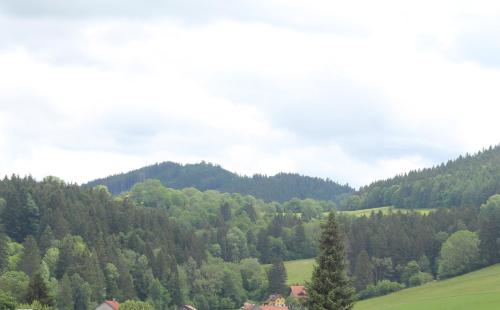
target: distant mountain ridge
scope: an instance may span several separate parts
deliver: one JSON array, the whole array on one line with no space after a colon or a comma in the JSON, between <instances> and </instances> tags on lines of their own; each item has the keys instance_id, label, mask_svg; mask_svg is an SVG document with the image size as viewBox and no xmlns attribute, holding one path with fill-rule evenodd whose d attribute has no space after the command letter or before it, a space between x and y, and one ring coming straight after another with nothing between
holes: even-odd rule
<instances>
[{"instance_id":1,"label":"distant mountain ridge","mask_svg":"<svg viewBox=\"0 0 500 310\"><path fill-rule=\"evenodd\" d=\"M339 200L343 195L351 193L355 190L348 185L342 185L328 179L304 176L294 173L280 173L273 176L266 176L257 174L251 177L238 175L213 164L203 162L195 164L188 164L184 165L172 162L163 162L135 170L91 181L84 185L92 187L98 185L105 185L111 193L115 195L130 190L134 184L141 182L147 179L159 179L164 186L177 189L193 187L202 191L209 190L216 190L221 192L238 193L255 196L266 201L284 201L294 198L311 198L321 200Z\"/></svg>"},{"instance_id":2,"label":"distant mountain ridge","mask_svg":"<svg viewBox=\"0 0 500 310\"><path fill-rule=\"evenodd\" d=\"M391 205L401 208L444 208L468 206L480 206L492 195L500 193L500 144L483 150L472 155L468 154L446 162L431 168L413 171L384 180L377 181L360 189L355 195L344 201L342 208L347 209L366 209Z\"/></svg>"}]
</instances>

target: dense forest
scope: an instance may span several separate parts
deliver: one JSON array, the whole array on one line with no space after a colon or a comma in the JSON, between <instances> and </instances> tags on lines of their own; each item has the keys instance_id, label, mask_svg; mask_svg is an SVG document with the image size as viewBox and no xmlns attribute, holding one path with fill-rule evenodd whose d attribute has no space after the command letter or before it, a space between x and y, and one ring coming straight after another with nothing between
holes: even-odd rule
<instances>
[{"instance_id":1,"label":"dense forest","mask_svg":"<svg viewBox=\"0 0 500 310\"><path fill-rule=\"evenodd\" d=\"M303 199L307 198L338 201L344 195L350 193L354 190L347 185L341 185L330 180L310 177L289 173L281 173L273 176L257 175L250 177L237 175L218 166L206 163L190 164L183 165L171 162L164 162L124 173L89 182L87 186L105 185L113 195L130 190L134 184L141 182L147 179L158 179L166 187L177 189L192 187L202 191L209 190L216 190L220 192L237 193L244 195L250 195L268 202L275 201L281 202L295 198Z\"/></svg>"},{"instance_id":2,"label":"dense forest","mask_svg":"<svg viewBox=\"0 0 500 310\"><path fill-rule=\"evenodd\" d=\"M391 205L400 208L447 208L465 206L478 206L486 202L489 197L500 192L500 146L495 146L472 155L468 154L434 167L410 172L385 180L375 182L366 187L362 187L358 193L349 197L342 202L342 209L364 209Z\"/></svg>"},{"instance_id":3,"label":"dense forest","mask_svg":"<svg viewBox=\"0 0 500 310\"><path fill-rule=\"evenodd\" d=\"M131 190L114 197L102 186L91 188L68 184L52 176L41 181L13 176L0 181L0 215L3 231L0 235L0 290L5 298L27 303L37 300L60 309L88 309L105 299L115 298L120 301L133 300L148 302L156 309L174 309L184 303L192 303L199 309L236 309L246 300L262 301L278 286L265 264L316 256L320 227L326 212L336 209L335 203L309 199L267 203L251 196L223 193L211 190L203 192L193 188L178 190L165 187L157 180L150 180L134 185ZM346 258L349 274L361 299L408 286L419 285L437 277L447 277L498 262L500 230L500 196L494 196L483 206L442 209L426 214L396 212L388 215L375 213L368 217L355 217L338 214L337 220L345 238ZM471 258L464 263L462 257Z\"/></svg>"}]
</instances>

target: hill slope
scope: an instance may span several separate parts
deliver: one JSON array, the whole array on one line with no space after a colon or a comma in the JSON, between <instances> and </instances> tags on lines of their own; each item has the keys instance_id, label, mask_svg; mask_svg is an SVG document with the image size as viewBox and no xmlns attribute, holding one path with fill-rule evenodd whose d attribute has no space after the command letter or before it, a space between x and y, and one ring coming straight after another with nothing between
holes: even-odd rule
<instances>
[{"instance_id":1,"label":"hill slope","mask_svg":"<svg viewBox=\"0 0 500 310\"><path fill-rule=\"evenodd\" d=\"M421 286L407 289L388 295L370 299L359 302L355 305L354 310L415 310L419 309L434 310L440 310L447 309L460 310L473 309L477 310L488 309L497 309L500 304L500 264L489 267L447 280L437 281Z\"/></svg>"},{"instance_id":2,"label":"hill slope","mask_svg":"<svg viewBox=\"0 0 500 310\"><path fill-rule=\"evenodd\" d=\"M363 209L387 206L394 206L398 208L445 208L461 206L481 205L491 196L500 192L500 145L472 155L461 156L455 160L451 160L438 166L422 170L414 171L385 180L375 182L361 189L357 196L353 196L342 206L346 209Z\"/></svg>"},{"instance_id":3,"label":"hill slope","mask_svg":"<svg viewBox=\"0 0 500 310\"><path fill-rule=\"evenodd\" d=\"M164 162L128 172L92 181L86 184L88 186L105 185L113 195L129 190L133 185L146 179L159 179L164 186L177 189L194 187L202 191L207 190L216 190L222 192L238 193L251 195L266 201L285 201L295 197L303 199L308 198L323 200L336 200L343 194L350 193L354 190L347 185L341 185L330 180L303 176L298 174L282 173L272 176L254 175L253 177L241 176L226 170L219 166L205 163L183 165L171 162Z\"/></svg>"}]
</instances>

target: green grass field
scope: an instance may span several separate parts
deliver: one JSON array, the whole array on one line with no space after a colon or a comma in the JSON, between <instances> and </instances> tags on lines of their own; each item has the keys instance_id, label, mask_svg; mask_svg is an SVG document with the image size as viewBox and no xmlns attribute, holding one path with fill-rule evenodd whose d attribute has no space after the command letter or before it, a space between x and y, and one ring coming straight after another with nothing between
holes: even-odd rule
<instances>
[{"instance_id":1,"label":"green grass field","mask_svg":"<svg viewBox=\"0 0 500 310\"><path fill-rule=\"evenodd\" d=\"M287 273L288 278L287 283L288 285L297 284L304 284L305 282L310 280L312 273L315 259L303 259L301 260L297 260L284 262Z\"/></svg>"},{"instance_id":2,"label":"green grass field","mask_svg":"<svg viewBox=\"0 0 500 310\"><path fill-rule=\"evenodd\" d=\"M339 214L347 215L352 216L369 216L373 213L376 213L381 212L384 214L388 214L398 212L407 213L411 213L413 212L421 214L428 214L434 210L432 209L400 209L390 206L386 206L384 207L374 208L370 209L366 209L350 211L339 211Z\"/></svg>"},{"instance_id":3,"label":"green grass field","mask_svg":"<svg viewBox=\"0 0 500 310\"><path fill-rule=\"evenodd\" d=\"M500 309L500 264L447 280L432 282L422 286L407 289L388 295L358 302L355 306L353 310L416 310L420 309L431 310L473 310Z\"/></svg>"},{"instance_id":4,"label":"green grass field","mask_svg":"<svg viewBox=\"0 0 500 310\"><path fill-rule=\"evenodd\" d=\"M489 267L447 280L436 281L417 287L407 289L391 294L385 296L368 299L356 303L354 310L417 310L421 309L430 310L475 310L500 309L500 264ZM311 278L314 263L314 259L305 259L285 262L285 266L287 270L288 278L287 284L303 284Z\"/></svg>"}]
</instances>

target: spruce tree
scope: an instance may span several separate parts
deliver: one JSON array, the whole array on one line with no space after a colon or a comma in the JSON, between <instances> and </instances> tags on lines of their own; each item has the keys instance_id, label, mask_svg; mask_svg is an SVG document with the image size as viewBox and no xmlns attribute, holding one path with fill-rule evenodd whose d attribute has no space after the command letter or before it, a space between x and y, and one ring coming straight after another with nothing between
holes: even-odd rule
<instances>
[{"instance_id":1,"label":"spruce tree","mask_svg":"<svg viewBox=\"0 0 500 310\"><path fill-rule=\"evenodd\" d=\"M358 256L357 256L354 273L355 281L355 287L358 292L366 288L368 285L373 284L373 266L367 253L366 250L362 250Z\"/></svg>"},{"instance_id":2,"label":"spruce tree","mask_svg":"<svg viewBox=\"0 0 500 310\"><path fill-rule=\"evenodd\" d=\"M57 303L58 309L63 310L72 310L73 308L73 290L71 285L71 281L67 274L64 274L59 284L58 294L56 299Z\"/></svg>"},{"instance_id":3,"label":"spruce tree","mask_svg":"<svg viewBox=\"0 0 500 310\"><path fill-rule=\"evenodd\" d=\"M285 267L282 260L276 260L272 265L268 272L268 278L269 286L268 290L269 294L280 294L284 295L287 293L288 289L286 285L287 275Z\"/></svg>"},{"instance_id":4,"label":"spruce tree","mask_svg":"<svg viewBox=\"0 0 500 310\"><path fill-rule=\"evenodd\" d=\"M331 212L325 225L323 225L319 248L319 256L317 257L311 283L308 283L307 288L308 295L307 306L308 310L345 310L352 309L353 305L353 289L347 276L345 271L343 239L341 235L333 214Z\"/></svg>"},{"instance_id":5,"label":"spruce tree","mask_svg":"<svg viewBox=\"0 0 500 310\"><path fill-rule=\"evenodd\" d=\"M36 300L45 305L51 306L53 304L53 300L49 295L49 291L46 283L41 274L37 271L32 277L28 286L26 297L27 302L31 304Z\"/></svg>"},{"instance_id":6,"label":"spruce tree","mask_svg":"<svg viewBox=\"0 0 500 310\"><path fill-rule=\"evenodd\" d=\"M41 259L40 254L36 240L31 235L26 238L23 244L24 249L21 259L18 264L20 269L26 273L30 277L38 271L40 267Z\"/></svg>"},{"instance_id":7,"label":"spruce tree","mask_svg":"<svg viewBox=\"0 0 500 310\"><path fill-rule=\"evenodd\" d=\"M2 230L2 226L0 224L0 274L2 273L3 269L7 266L8 258L8 242L6 234L4 234Z\"/></svg>"}]
</instances>

